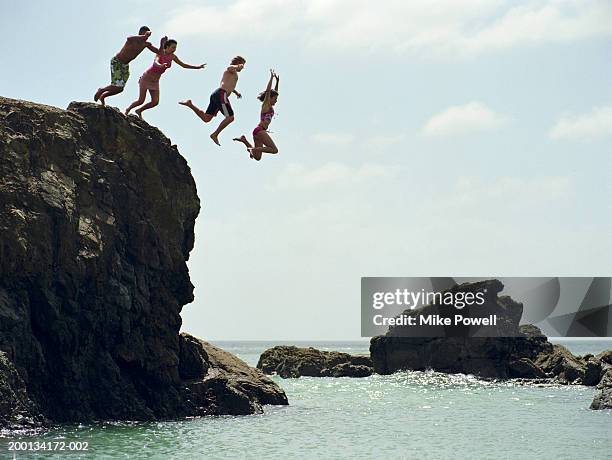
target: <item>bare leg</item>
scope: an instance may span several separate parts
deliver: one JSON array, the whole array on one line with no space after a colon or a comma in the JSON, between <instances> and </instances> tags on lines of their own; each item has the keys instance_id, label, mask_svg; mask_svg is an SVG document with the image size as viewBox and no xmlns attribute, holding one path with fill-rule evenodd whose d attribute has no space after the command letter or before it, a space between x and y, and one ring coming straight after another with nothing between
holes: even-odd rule
<instances>
[{"instance_id":1,"label":"bare leg","mask_svg":"<svg viewBox=\"0 0 612 460\"><path fill-rule=\"evenodd\" d=\"M99 88L94 97L95 102L99 100L105 106L105 98L111 96L121 93L125 87L112 85L109 85L103 88Z\"/></svg>"},{"instance_id":2,"label":"bare leg","mask_svg":"<svg viewBox=\"0 0 612 460\"><path fill-rule=\"evenodd\" d=\"M220 144L218 140L218 136L221 132L224 129L231 123L234 121L234 116L228 116L222 121L217 129L210 136L210 137L217 145L221 145Z\"/></svg>"},{"instance_id":3,"label":"bare leg","mask_svg":"<svg viewBox=\"0 0 612 460\"><path fill-rule=\"evenodd\" d=\"M260 148L264 145L261 141L254 138L254 147L246 149L249 151L250 157L251 158L257 160L255 161L260 161L262 156L262 155L261 151L254 151L255 148Z\"/></svg>"},{"instance_id":4,"label":"bare leg","mask_svg":"<svg viewBox=\"0 0 612 460\"><path fill-rule=\"evenodd\" d=\"M252 148L252 145L248 142L247 138L243 135L242 136L238 138L235 138L232 140L243 143L247 148L247 149Z\"/></svg>"},{"instance_id":5,"label":"bare leg","mask_svg":"<svg viewBox=\"0 0 612 460\"><path fill-rule=\"evenodd\" d=\"M143 111L154 107L158 105L159 103L160 90L148 90L151 95L151 101L148 103L140 107L139 109L135 110L135 112L139 117L139 118L143 119L142 114Z\"/></svg>"},{"instance_id":6,"label":"bare leg","mask_svg":"<svg viewBox=\"0 0 612 460\"><path fill-rule=\"evenodd\" d=\"M189 99L185 101L180 101L179 104L182 105L186 106L192 109L196 115L206 123L207 123L212 120L213 116L205 112L193 104L193 102Z\"/></svg>"},{"instance_id":7,"label":"bare leg","mask_svg":"<svg viewBox=\"0 0 612 460\"><path fill-rule=\"evenodd\" d=\"M266 131L262 131L257 134L254 140L255 140L255 147L249 149L251 156L255 159L259 161L261 159L262 153L267 153L274 154L278 153L278 149L274 142Z\"/></svg>"},{"instance_id":8,"label":"bare leg","mask_svg":"<svg viewBox=\"0 0 612 460\"><path fill-rule=\"evenodd\" d=\"M146 94L147 90L141 86L140 87L139 98L135 101L125 110L124 114L127 116L132 109L144 103L146 96Z\"/></svg>"}]
</instances>

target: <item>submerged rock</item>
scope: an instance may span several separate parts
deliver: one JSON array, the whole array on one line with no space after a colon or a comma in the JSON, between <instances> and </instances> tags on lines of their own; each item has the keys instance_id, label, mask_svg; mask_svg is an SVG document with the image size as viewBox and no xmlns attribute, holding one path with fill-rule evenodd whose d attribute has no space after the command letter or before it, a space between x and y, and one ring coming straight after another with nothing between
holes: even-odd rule
<instances>
[{"instance_id":1,"label":"submerged rock","mask_svg":"<svg viewBox=\"0 0 612 460\"><path fill-rule=\"evenodd\" d=\"M370 358L366 356L357 356L335 351L321 351L312 347L304 348L293 346L276 346L265 351L260 357L257 368L268 374L276 374L283 378L297 378L302 376L319 377L367 377L373 373L372 363Z\"/></svg>"},{"instance_id":2,"label":"submerged rock","mask_svg":"<svg viewBox=\"0 0 612 460\"><path fill-rule=\"evenodd\" d=\"M0 97L0 351L5 352L23 384L34 411L54 422L85 422L93 420L142 420L165 419L198 414L185 394L185 382L211 373L211 360L179 341L182 307L193 300L193 290L186 263L194 243L194 225L201 206L187 161L159 130L134 117L126 118L114 109L86 103L72 103L66 110ZM256 389L242 385L252 411L257 410L261 399ZM219 399L211 413L246 413ZM6 365L0 371L2 381L18 382ZM16 402L11 404L15 416L20 410ZM0 417L4 422L13 417L5 412ZM230 379L230 370L219 379Z\"/></svg>"}]
</instances>

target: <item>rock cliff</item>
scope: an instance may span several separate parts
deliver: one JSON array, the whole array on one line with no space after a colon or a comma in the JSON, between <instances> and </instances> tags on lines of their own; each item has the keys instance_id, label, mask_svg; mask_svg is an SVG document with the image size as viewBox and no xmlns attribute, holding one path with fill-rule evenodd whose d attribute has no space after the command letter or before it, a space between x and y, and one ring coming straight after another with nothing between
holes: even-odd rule
<instances>
[{"instance_id":1,"label":"rock cliff","mask_svg":"<svg viewBox=\"0 0 612 460\"><path fill-rule=\"evenodd\" d=\"M159 130L136 118L125 118L118 111L86 103L73 103L65 110L0 97L0 393L14 394L14 403L0 406L0 419L10 424L17 416L37 423L45 418L55 422L102 420L151 420L212 413L253 413L266 403L286 404L285 394L259 372L245 377L252 385L231 381L236 362L217 373L219 361L210 358L203 343L179 334L182 307L193 300L193 290L186 263L194 243L194 223L200 209L195 183L185 159ZM195 382L215 373L217 381L204 391L193 391ZM227 392L241 397L228 398Z\"/></svg>"}]
</instances>

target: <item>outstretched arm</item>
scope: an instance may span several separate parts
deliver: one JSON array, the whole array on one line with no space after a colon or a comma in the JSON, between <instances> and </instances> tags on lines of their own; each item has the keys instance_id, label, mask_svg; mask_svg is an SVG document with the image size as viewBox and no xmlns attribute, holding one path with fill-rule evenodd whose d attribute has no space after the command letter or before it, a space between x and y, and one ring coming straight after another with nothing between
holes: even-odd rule
<instances>
[{"instance_id":1,"label":"outstretched arm","mask_svg":"<svg viewBox=\"0 0 612 460\"><path fill-rule=\"evenodd\" d=\"M150 37L151 33L152 32L148 31L141 35L131 36L128 37L128 40L132 41L135 40L141 40L145 41Z\"/></svg>"},{"instance_id":2,"label":"outstretched arm","mask_svg":"<svg viewBox=\"0 0 612 460\"><path fill-rule=\"evenodd\" d=\"M193 65L187 64L183 62L175 55L174 54L173 61L175 62L179 65L184 68L191 69L200 69L204 68L206 64L197 65Z\"/></svg>"},{"instance_id":3,"label":"outstretched arm","mask_svg":"<svg viewBox=\"0 0 612 460\"><path fill-rule=\"evenodd\" d=\"M275 73L274 75L276 78L275 91L278 92L279 90L279 76Z\"/></svg>"},{"instance_id":4,"label":"outstretched arm","mask_svg":"<svg viewBox=\"0 0 612 460\"><path fill-rule=\"evenodd\" d=\"M262 106L262 111L264 112L269 110L270 106L269 102L270 98L270 92L271 90L274 77L274 72L271 68L270 71L270 78L267 85L265 92L264 100Z\"/></svg>"}]
</instances>

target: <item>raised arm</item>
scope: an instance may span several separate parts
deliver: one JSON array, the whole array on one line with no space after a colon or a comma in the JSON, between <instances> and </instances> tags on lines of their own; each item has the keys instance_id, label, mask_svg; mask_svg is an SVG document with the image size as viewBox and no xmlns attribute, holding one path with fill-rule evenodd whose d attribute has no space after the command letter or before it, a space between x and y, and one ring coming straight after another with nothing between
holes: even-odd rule
<instances>
[{"instance_id":1,"label":"raised arm","mask_svg":"<svg viewBox=\"0 0 612 460\"><path fill-rule=\"evenodd\" d=\"M160 50L162 50L167 40L167 36L165 36L161 38L159 48L157 48L147 41L145 45L148 49L156 54L159 54Z\"/></svg>"},{"instance_id":2,"label":"raised arm","mask_svg":"<svg viewBox=\"0 0 612 460\"><path fill-rule=\"evenodd\" d=\"M279 90L279 76L275 73L274 75L276 78L275 91L278 92Z\"/></svg>"},{"instance_id":3,"label":"raised arm","mask_svg":"<svg viewBox=\"0 0 612 460\"><path fill-rule=\"evenodd\" d=\"M191 69L200 69L204 68L206 64L197 65L193 65L187 64L183 62L175 55L174 54L173 61L175 62L179 65L184 68Z\"/></svg>"},{"instance_id":4,"label":"raised arm","mask_svg":"<svg viewBox=\"0 0 612 460\"><path fill-rule=\"evenodd\" d=\"M239 70L241 70L244 68L244 64L235 64L237 65L232 65L228 66L227 71L231 73L235 73Z\"/></svg>"},{"instance_id":5,"label":"raised arm","mask_svg":"<svg viewBox=\"0 0 612 460\"><path fill-rule=\"evenodd\" d=\"M265 92L264 100L262 106L262 112L268 111L270 107L269 101L270 99L270 92L271 90L274 77L274 72L271 68L270 71L270 78L267 85Z\"/></svg>"}]
</instances>

